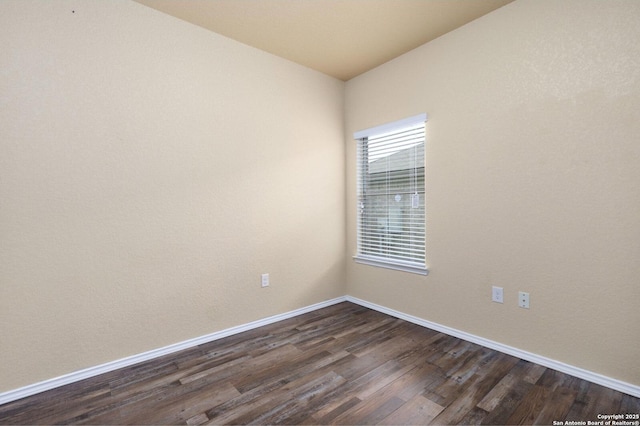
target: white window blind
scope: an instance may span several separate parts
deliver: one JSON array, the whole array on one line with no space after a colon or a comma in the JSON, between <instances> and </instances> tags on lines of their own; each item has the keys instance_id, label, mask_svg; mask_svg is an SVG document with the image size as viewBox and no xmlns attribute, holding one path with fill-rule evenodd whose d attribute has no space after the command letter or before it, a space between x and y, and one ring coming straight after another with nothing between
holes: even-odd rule
<instances>
[{"instance_id":1,"label":"white window blind","mask_svg":"<svg viewBox=\"0 0 640 426\"><path fill-rule=\"evenodd\" d=\"M426 274L425 248L425 131L426 113L413 117L354 133L358 143L357 153L358 219L357 252L355 258L357 262L411 272Z\"/></svg>"}]
</instances>

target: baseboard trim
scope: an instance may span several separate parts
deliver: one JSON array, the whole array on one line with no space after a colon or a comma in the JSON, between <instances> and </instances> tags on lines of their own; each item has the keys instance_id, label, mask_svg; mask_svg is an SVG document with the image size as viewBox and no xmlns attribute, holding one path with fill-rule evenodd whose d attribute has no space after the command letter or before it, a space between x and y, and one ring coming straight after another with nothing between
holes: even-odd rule
<instances>
[{"instance_id":1,"label":"baseboard trim","mask_svg":"<svg viewBox=\"0 0 640 426\"><path fill-rule=\"evenodd\" d=\"M346 301L351 302L406 321L492 349L510 355L551 368L564 373L640 398L640 386L635 385L605 376L532 353L436 323L383 306L347 295L322 302L234 327L139 354L78 371L6 392L0 394L0 405L112 371L217 340L307 313Z\"/></svg>"},{"instance_id":2,"label":"baseboard trim","mask_svg":"<svg viewBox=\"0 0 640 426\"><path fill-rule=\"evenodd\" d=\"M556 370L587 381L600 385L640 398L640 386L635 385L570 365L542 356L519 349L449 327L407 314L351 296L346 296L347 301L363 306L418 325L486 347L528 361Z\"/></svg>"},{"instance_id":3,"label":"baseboard trim","mask_svg":"<svg viewBox=\"0 0 640 426\"><path fill-rule=\"evenodd\" d=\"M0 394L0 405L62 386L142 362L207 343L277 322L333 305L347 300L347 296L343 296L294 310L216 332L206 335L142 353L71 373L6 392Z\"/></svg>"}]
</instances>

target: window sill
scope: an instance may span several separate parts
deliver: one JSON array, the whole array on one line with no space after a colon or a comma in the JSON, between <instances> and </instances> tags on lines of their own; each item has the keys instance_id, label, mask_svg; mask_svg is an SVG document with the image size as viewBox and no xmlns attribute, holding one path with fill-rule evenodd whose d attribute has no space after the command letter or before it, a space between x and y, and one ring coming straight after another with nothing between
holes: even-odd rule
<instances>
[{"instance_id":1,"label":"window sill","mask_svg":"<svg viewBox=\"0 0 640 426\"><path fill-rule=\"evenodd\" d=\"M392 262L385 259L381 259L372 257L354 256L353 258L355 262L361 264L406 272L422 275L428 275L429 271L425 266L420 265L407 262L399 262L401 261Z\"/></svg>"}]
</instances>

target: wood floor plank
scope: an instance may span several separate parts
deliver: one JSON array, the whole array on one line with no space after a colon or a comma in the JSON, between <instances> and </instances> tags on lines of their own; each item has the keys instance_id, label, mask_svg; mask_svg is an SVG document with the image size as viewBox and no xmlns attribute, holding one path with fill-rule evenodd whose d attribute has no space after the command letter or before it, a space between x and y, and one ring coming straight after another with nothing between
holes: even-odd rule
<instances>
[{"instance_id":1,"label":"wood floor plank","mask_svg":"<svg viewBox=\"0 0 640 426\"><path fill-rule=\"evenodd\" d=\"M396 379L389 382L389 384L385 385L382 389L388 388L395 396L405 401L412 399L417 395L421 394L427 384L434 380L432 373L435 369L435 366L428 364L416 365L412 370L402 370L403 374ZM367 393L362 395L363 398L368 397Z\"/></svg>"},{"instance_id":2,"label":"wood floor plank","mask_svg":"<svg viewBox=\"0 0 640 426\"><path fill-rule=\"evenodd\" d=\"M272 402L276 401L280 404L273 404L269 406L260 406L258 415L252 415L249 423L254 424L280 424L293 422L294 416L304 412L314 400L321 399L323 395L338 387L346 381L343 378L332 372L329 372L315 380L298 386L293 386L291 391L281 394L280 398L275 398Z\"/></svg>"},{"instance_id":3,"label":"wood floor plank","mask_svg":"<svg viewBox=\"0 0 640 426\"><path fill-rule=\"evenodd\" d=\"M327 424L331 423L334 419L363 401L356 397L352 397L327 411L326 414L321 411L317 411L313 414L312 419L312 423L317 424ZM328 406L325 403L324 407Z\"/></svg>"},{"instance_id":4,"label":"wood floor plank","mask_svg":"<svg viewBox=\"0 0 640 426\"><path fill-rule=\"evenodd\" d=\"M530 363L525 361L528 365L528 369L523 373L522 380L523 380L532 384L536 384L536 383L542 375L547 369L547 368L538 364Z\"/></svg>"},{"instance_id":5,"label":"wood floor plank","mask_svg":"<svg viewBox=\"0 0 640 426\"><path fill-rule=\"evenodd\" d=\"M542 407L539 412L534 421L537 424L551 424L555 421L559 421L559 419L564 419L570 410L572 405L575 400L577 393L576 391L566 387L557 387L550 396L549 402Z\"/></svg>"},{"instance_id":6,"label":"wood floor plank","mask_svg":"<svg viewBox=\"0 0 640 426\"><path fill-rule=\"evenodd\" d=\"M259 404L255 402L265 395L269 395L273 392L282 388L288 381L284 379L280 379L263 385L253 389L227 401L203 413L211 420L220 419L224 416L238 416L246 409L250 408L250 404ZM223 423L218 420L218 424Z\"/></svg>"},{"instance_id":7,"label":"wood floor plank","mask_svg":"<svg viewBox=\"0 0 640 426\"><path fill-rule=\"evenodd\" d=\"M386 393L377 393L374 397L359 403L344 412L335 418L330 424L337 425L351 425L362 424L366 425L378 423L406 403L402 400Z\"/></svg>"},{"instance_id":8,"label":"wood floor plank","mask_svg":"<svg viewBox=\"0 0 640 426\"><path fill-rule=\"evenodd\" d=\"M424 424L548 424L554 421L596 421L597 414L634 413L640 412L640 400L583 380L350 303L344 302L148 361L45 392L0 406L0 425L55 424Z\"/></svg>"},{"instance_id":9,"label":"wood floor plank","mask_svg":"<svg viewBox=\"0 0 640 426\"><path fill-rule=\"evenodd\" d=\"M619 413L623 394L599 385L591 383L589 386L588 402L583 413L581 413L582 419L589 421L598 421L597 415L607 413Z\"/></svg>"},{"instance_id":10,"label":"wood floor plank","mask_svg":"<svg viewBox=\"0 0 640 426\"><path fill-rule=\"evenodd\" d=\"M186 424L192 426L196 426L204 424L209 420L207 416L203 413L200 413L188 419L187 418Z\"/></svg>"},{"instance_id":11,"label":"wood floor plank","mask_svg":"<svg viewBox=\"0 0 640 426\"><path fill-rule=\"evenodd\" d=\"M500 398L499 402L492 410L488 410L488 415L482 420L482 424L504 425L509 423L507 421L513 413L518 405L521 403L534 385L524 380L517 380L508 390L506 394Z\"/></svg>"},{"instance_id":12,"label":"wood floor plank","mask_svg":"<svg viewBox=\"0 0 640 426\"><path fill-rule=\"evenodd\" d=\"M419 393L424 388L424 384L429 380L428 373L437 368L432 365L422 365L405 372L397 378L393 380L388 384L373 393L365 392L358 393L363 402L355 406L337 418L331 423L364 424L375 424L381 421L390 415Z\"/></svg>"},{"instance_id":13,"label":"wood floor plank","mask_svg":"<svg viewBox=\"0 0 640 426\"><path fill-rule=\"evenodd\" d=\"M394 360L389 360L375 369L363 376L362 376L355 381L359 384L358 390L355 394L355 396L362 400L367 398L397 379L409 371L413 369L411 366L403 366Z\"/></svg>"},{"instance_id":14,"label":"wood floor plank","mask_svg":"<svg viewBox=\"0 0 640 426\"><path fill-rule=\"evenodd\" d=\"M591 383L580 380L576 380L571 387L576 392L576 396L570 409L565 418L566 421L582 421L590 407L590 403L591 399L589 395Z\"/></svg>"},{"instance_id":15,"label":"wood floor plank","mask_svg":"<svg viewBox=\"0 0 640 426\"><path fill-rule=\"evenodd\" d=\"M460 421L460 424L465 425L479 425L483 424L484 419L490 414L484 410L479 408L476 406L471 409Z\"/></svg>"},{"instance_id":16,"label":"wood floor plank","mask_svg":"<svg viewBox=\"0 0 640 426\"><path fill-rule=\"evenodd\" d=\"M86 387L81 383L74 383L56 393L46 392L13 402L0 407L0 424L40 424L53 423L55 419L60 418L60 412L69 412L71 416L77 416L103 405L110 399L110 389L108 383L102 383L94 384L88 383Z\"/></svg>"},{"instance_id":17,"label":"wood floor plank","mask_svg":"<svg viewBox=\"0 0 640 426\"><path fill-rule=\"evenodd\" d=\"M232 376L243 364L249 362L252 358L251 356L244 354L246 355L236 357L229 359L225 357L224 362L216 360L212 363L204 362L196 368L193 366L184 370L184 374L179 378L179 382L184 385L199 380L208 376L214 375L220 379L223 379Z\"/></svg>"},{"instance_id":18,"label":"wood floor plank","mask_svg":"<svg viewBox=\"0 0 640 426\"><path fill-rule=\"evenodd\" d=\"M331 354L312 363L305 364L296 369L291 369L283 370L280 375L272 377L272 381L263 383L259 386L247 391L216 408L207 412L208 417L217 421L225 420L227 414L235 410L247 409L251 403L255 406L259 406L262 402L258 401L265 395L272 395L282 389L286 389L284 386L293 381L299 381L294 383L293 386L297 383L303 383L309 380L315 376L320 376L332 372L331 365L339 362L344 358L354 357L344 351L341 353Z\"/></svg>"},{"instance_id":19,"label":"wood floor plank","mask_svg":"<svg viewBox=\"0 0 640 426\"><path fill-rule=\"evenodd\" d=\"M534 424L535 419L543 407L548 398L550 393L549 389L543 387L535 384L528 393L524 397L510 416L505 423L511 425Z\"/></svg>"},{"instance_id":20,"label":"wood floor plank","mask_svg":"<svg viewBox=\"0 0 640 426\"><path fill-rule=\"evenodd\" d=\"M124 424L151 424L185 424L187 420L239 394L235 388L229 384L221 385L217 383L204 387L181 386L176 392L161 393L146 401L145 405L146 409L142 412L133 404L119 409L119 419L117 423Z\"/></svg>"},{"instance_id":21,"label":"wood floor plank","mask_svg":"<svg viewBox=\"0 0 640 426\"><path fill-rule=\"evenodd\" d=\"M445 410L433 420L442 424L459 424L476 406L500 381L515 364L517 360L507 355L499 354L487 365L485 370L476 372L472 378L468 380L470 384L456 399L446 406Z\"/></svg>"},{"instance_id":22,"label":"wood floor plank","mask_svg":"<svg viewBox=\"0 0 640 426\"><path fill-rule=\"evenodd\" d=\"M212 414L207 416L212 420L211 424L246 424L258 422L258 418L266 417L267 415L276 416L281 411L288 407L289 401L297 402L296 395L304 395L310 392L314 392L320 389L328 387L330 389L334 386L344 383L344 378L332 372L320 374L313 373L306 377L293 382L287 383L280 387L273 390L267 394L264 394L249 403L240 405L234 411L221 412L216 416Z\"/></svg>"},{"instance_id":23,"label":"wood floor plank","mask_svg":"<svg viewBox=\"0 0 640 426\"><path fill-rule=\"evenodd\" d=\"M295 351L291 351L275 353L269 353L249 361L235 376L229 378L232 384L242 393L266 383L271 382L282 373L282 369L285 368L289 371L303 367L307 364L317 362L329 355L328 353L305 353L290 345Z\"/></svg>"},{"instance_id":24,"label":"wood floor plank","mask_svg":"<svg viewBox=\"0 0 640 426\"><path fill-rule=\"evenodd\" d=\"M352 403L355 402L359 403L363 401L356 397L355 394L359 388L358 382L347 380L344 385L327 394L320 403L316 405L313 415L313 419L322 419L322 421L317 420L319 424L328 424L339 415L353 406Z\"/></svg>"},{"instance_id":25,"label":"wood floor plank","mask_svg":"<svg viewBox=\"0 0 640 426\"><path fill-rule=\"evenodd\" d=\"M520 360L490 392L478 403L478 407L488 412L494 411L503 400L510 392L514 388L522 381L523 381L533 384L536 382L531 382L531 377L535 376L530 375L531 367L533 364L523 360ZM542 370L536 378L536 381L543 372Z\"/></svg>"},{"instance_id":26,"label":"wood floor plank","mask_svg":"<svg viewBox=\"0 0 640 426\"><path fill-rule=\"evenodd\" d=\"M430 424L432 421L444 408L421 395L415 395L415 396L389 415L380 421L380 424L385 425L417 425Z\"/></svg>"},{"instance_id":27,"label":"wood floor plank","mask_svg":"<svg viewBox=\"0 0 640 426\"><path fill-rule=\"evenodd\" d=\"M640 398L635 398L629 395L623 394L622 396L620 408L620 414L633 414L640 415Z\"/></svg>"}]
</instances>

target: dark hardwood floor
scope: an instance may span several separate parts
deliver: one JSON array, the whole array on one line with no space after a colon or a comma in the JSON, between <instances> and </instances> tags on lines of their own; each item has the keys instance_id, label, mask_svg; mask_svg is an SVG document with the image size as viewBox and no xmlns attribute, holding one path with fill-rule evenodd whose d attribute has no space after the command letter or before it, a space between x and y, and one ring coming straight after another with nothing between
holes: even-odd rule
<instances>
[{"instance_id":1,"label":"dark hardwood floor","mask_svg":"<svg viewBox=\"0 0 640 426\"><path fill-rule=\"evenodd\" d=\"M555 421L598 421L597 414L640 413L640 400L592 383L349 303L336 305L150 361L62 387L0 406L0 424L383 424L551 424Z\"/></svg>"}]
</instances>

